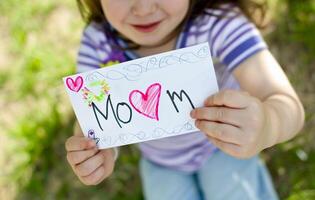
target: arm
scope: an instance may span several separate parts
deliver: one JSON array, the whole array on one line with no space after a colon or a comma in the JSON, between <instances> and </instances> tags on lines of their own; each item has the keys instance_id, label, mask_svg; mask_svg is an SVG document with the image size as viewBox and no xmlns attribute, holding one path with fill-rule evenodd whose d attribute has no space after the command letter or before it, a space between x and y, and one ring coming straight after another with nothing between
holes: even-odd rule
<instances>
[{"instance_id":1,"label":"arm","mask_svg":"<svg viewBox=\"0 0 315 200\"><path fill-rule=\"evenodd\" d=\"M205 102L205 107L198 108L191 112L191 116L196 119L196 126L207 135L211 142L223 151L235 157L244 158L250 157L258 153L264 149L272 146L278 143L286 141L295 136L302 127L304 122L304 110L299 99L293 89L280 67L268 50L263 50L243 61L233 72L243 91L237 91L233 90L221 91L209 97Z\"/></svg>"},{"instance_id":2,"label":"arm","mask_svg":"<svg viewBox=\"0 0 315 200\"><path fill-rule=\"evenodd\" d=\"M304 123L304 109L296 93L292 87L283 71L277 62L268 50L264 50L248 59L235 69L234 74L236 78L239 82L242 90L249 92L249 94L256 97L262 101L267 115L266 120L267 118L266 132L269 133L269 140L265 147L268 147L286 141L294 137L301 129Z\"/></svg>"}]
</instances>

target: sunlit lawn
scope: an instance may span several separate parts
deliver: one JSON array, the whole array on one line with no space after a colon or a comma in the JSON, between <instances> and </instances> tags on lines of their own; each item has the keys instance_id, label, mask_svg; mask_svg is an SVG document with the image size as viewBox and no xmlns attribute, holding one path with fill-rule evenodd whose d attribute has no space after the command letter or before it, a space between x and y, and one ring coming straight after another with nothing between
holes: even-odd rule
<instances>
[{"instance_id":1,"label":"sunlit lawn","mask_svg":"<svg viewBox=\"0 0 315 200\"><path fill-rule=\"evenodd\" d=\"M73 174L65 159L64 141L72 132L72 125L74 121L73 113L62 85L61 77L74 73L76 52L78 47L82 29L84 25L76 9L75 1L47 0L37 0L29 1L9 0L0 2L0 111L0 155L0 199L132 199L142 199L137 163L140 155L136 148L131 146L123 147L114 175L107 181L97 186L89 187L82 185ZM286 20L279 20L279 24L266 36L271 49L288 74L291 81L296 88L306 108L307 122L302 134L294 140L271 149L266 152L263 156L270 167L277 189L282 199L297 200L304 199L308 200L315 199L315 140L313 134L315 130L315 86L315 59L310 55L315 55L315 49L307 49L308 40L298 37L287 37ZM305 31L305 27L299 24L298 31ZM315 33L314 27L310 26L309 32ZM306 20L305 26L310 22Z\"/></svg>"}]
</instances>

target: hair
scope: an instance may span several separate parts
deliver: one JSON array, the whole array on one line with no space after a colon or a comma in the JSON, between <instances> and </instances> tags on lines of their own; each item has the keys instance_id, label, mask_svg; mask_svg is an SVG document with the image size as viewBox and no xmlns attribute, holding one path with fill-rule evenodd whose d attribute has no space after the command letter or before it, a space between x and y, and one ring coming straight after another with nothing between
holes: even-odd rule
<instances>
[{"instance_id":1,"label":"hair","mask_svg":"<svg viewBox=\"0 0 315 200\"><path fill-rule=\"evenodd\" d=\"M187 14L182 23L174 30L173 34L177 34L180 30L183 25L187 20L191 20L203 14L214 15L218 17L224 17L224 14L218 15L207 11L207 9L218 9L222 10L227 11L231 10L235 6L239 8L242 13L252 22L259 28L264 28L266 24L265 22L267 6L267 0L205 0L190 0L190 5ZM107 21L103 12L100 0L77 0L77 4L81 15L84 21L88 24L91 22L102 23ZM117 32L114 33L119 35L123 38L129 43L131 48L136 48L140 46L136 45L127 38L125 38ZM232 4L233 6L221 6L225 4ZM225 11L221 13L226 13Z\"/></svg>"}]
</instances>

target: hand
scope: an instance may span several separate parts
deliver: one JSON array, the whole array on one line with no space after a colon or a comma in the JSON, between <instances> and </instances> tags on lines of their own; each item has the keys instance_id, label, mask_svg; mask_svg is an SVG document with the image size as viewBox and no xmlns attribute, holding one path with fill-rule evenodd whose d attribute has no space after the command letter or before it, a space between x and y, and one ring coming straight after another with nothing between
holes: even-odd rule
<instances>
[{"instance_id":1,"label":"hand","mask_svg":"<svg viewBox=\"0 0 315 200\"><path fill-rule=\"evenodd\" d=\"M267 128L266 112L262 103L259 99L252 96L245 92L232 90L224 90L226 91L221 91L213 95L206 99L204 107L194 109L191 113L192 118L196 119L195 126L204 132L213 144L226 153L238 158L248 158L258 153L268 146L269 140Z\"/></svg>"},{"instance_id":2,"label":"hand","mask_svg":"<svg viewBox=\"0 0 315 200\"><path fill-rule=\"evenodd\" d=\"M66 141L67 159L75 174L77 175L81 182L87 185L97 185L110 175L113 171L115 162L113 149L108 149L98 150L98 149L94 141L90 139L84 137L82 133L81 134L77 134L71 137Z\"/></svg>"}]
</instances>

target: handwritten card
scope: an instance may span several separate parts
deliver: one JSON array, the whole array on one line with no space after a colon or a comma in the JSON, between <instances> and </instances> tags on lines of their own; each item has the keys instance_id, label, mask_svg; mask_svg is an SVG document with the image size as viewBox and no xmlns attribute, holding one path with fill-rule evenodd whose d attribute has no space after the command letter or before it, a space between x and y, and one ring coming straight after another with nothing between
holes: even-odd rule
<instances>
[{"instance_id":1,"label":"handwritten card","mask_svg":"<svg viewBox=\"0 0 315 200\"><path fill-rule=\"evenodd\" d=\"M198 107L202 106L205 99L212 94L218 91L217 83L209 49L208 43L204 43L198 45L142 58L108 67L70 76L63 78L66 89L74 109L77 118L85 136L94 139L100 149L135 143L189 133L199 130L194 125L194 121L189 114L192 109Z\"/></svg>"}]
</instances>

